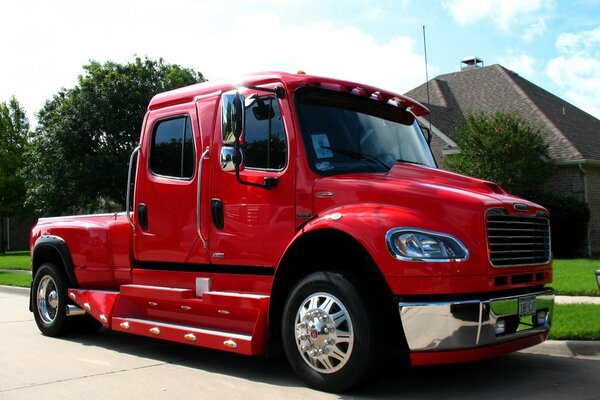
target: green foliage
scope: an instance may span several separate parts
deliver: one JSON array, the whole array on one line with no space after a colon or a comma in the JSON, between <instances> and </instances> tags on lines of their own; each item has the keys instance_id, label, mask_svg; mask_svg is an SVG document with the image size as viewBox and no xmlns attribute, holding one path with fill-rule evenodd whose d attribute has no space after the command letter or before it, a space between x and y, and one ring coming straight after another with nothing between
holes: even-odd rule
<instances>
[{"instance_id":1,"label":"green foliage","mask_svg":"<svg viewBox=\"0 0 600 400\"><path fill-rule=\"evenodd\" d=\"M497 183L509 192L518 195L522 195L533 188L545 182L551 175L553 171L552 165L548 161L547 153L548 147L539 131L530 125L516 114L498 112L492 115L468 113L464 119L458 123L453 135L461 150L460 154L453 155L447 160L446 165L450 170L467 175L476 177Z\"/></svg>"},{"instance_id":2,"label":"green foliage","mask_svg":"<svg viewBox=\"0 0 600 400\"><path fill-rule=\"evenodd\" d=\"M556 290L557 294L571 296L600 296L600 289L598 288L595 276L595 270L600 268L600 263L598 260L586 259L556 259L553 264L553 282L551 286Z\"/></svg>"},{"instance_id":3,"label":"green foliage","mask_svg":"<svg viewBox=\"0 0 600 400\"><path fill-rule=\"evenodd\" d=\"M530 193L525 197L540 204L549 210L550 214L552 231L552 250L555 257L560 258L571 258L580 256L585 254L585 248L583 247L587 240L587 229L590 218L590 210L588 205L583 201L573 197L542 193Z\"/></svg>"},{"instance_id":4,"label":"green foliage","mask_svg":"<svg viewBox=\"0 0 600 400\"><path fill-rule=\"evenodd\" d=\"M23 155L27 146L27 139L29 132L29 123L26 117L25 111L21 108L17 100L13 98L7 103L0 103L0 217L21 214L23 209L23 205L25 196L25 186L23 177L21 175L21 170L23 166Z\"/></svg>"},{"instance_id":5,"label":"green foliage","mask_svg":"<svg viewBox=\"0 0 600 400\"><path fill-rule=\"evenodd\" d=\"M201 73L159 60L137 58L132 62L124 65L112 62L101 63L93 61L84 66L84 74L79 76L78 85L70 89L63 89L47 102L39 113L39 126L32 138L30 149L26 154L27 202L42 214L62 214L124 208L129 155L138 142L142 124L149 100L158 93L199 82L204 80Z\"/></svg>"}]
</instances>

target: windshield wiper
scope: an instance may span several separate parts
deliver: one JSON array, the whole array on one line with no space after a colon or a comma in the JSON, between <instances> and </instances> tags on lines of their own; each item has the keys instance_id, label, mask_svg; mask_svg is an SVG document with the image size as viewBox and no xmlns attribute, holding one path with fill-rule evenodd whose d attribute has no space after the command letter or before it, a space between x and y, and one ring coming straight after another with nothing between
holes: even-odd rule
<instances>
[{"instance_id":1,"label":"windshield wiper","mask_svg":"<svg viewBox=\"0 0 600 400\"><path fill-rule=\"evenodd\" d=\"M396 162L401 163L409 163L419 165L424 165L425 167L425 164L421 163L421 162L405 160L403 159L397 159Z\"/></svg>"},{"instance_id":2,"label":"windshield wiper","mask_svg":"<svg viewBox=\"0 0 600 400\"><path fill-rule=\"evenodd\" d=\"M347 149L328 146L321 146L322 149L327 149L340 154L346 155L354 159L363 160L379 164L388 170L392 167L387 165L387 164L375 157L369 154L355 151Z\"/></svg>"}]
</instances>

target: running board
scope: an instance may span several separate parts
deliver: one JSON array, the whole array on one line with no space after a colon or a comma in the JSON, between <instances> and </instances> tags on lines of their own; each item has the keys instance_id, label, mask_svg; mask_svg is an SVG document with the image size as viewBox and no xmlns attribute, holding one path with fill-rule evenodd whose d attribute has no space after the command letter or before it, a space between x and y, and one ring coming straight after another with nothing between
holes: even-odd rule
<instances>
[{"instance_id":1,"label":"running board","mask_svg":"<svg viewBox=\"0 0 600 400\"><path fill-rule=\"evenodd\" d=\"M182 325L135 318L130 318L114 317L112 320L113 329L119 331L150 337L198 346L244 354L251 355L261 354L264 350L264 346L257 346L251 335L242 334Z\"/></svg>"},{"instance_id":2,"label":"running board","mask_svg":"<svg viewBox=\"0 0 600 400\"><path fill-rule=\"evenodd\" d=\"M110 329L205 347L250 355L264 353L266 346L268 313L270 296L264 294L221 291L208 291L200 293L193 289L130 284L120 286L120 292L112 291L77 289L69 289L68 295L80 308Z\"/></svg>"}]
</instances>

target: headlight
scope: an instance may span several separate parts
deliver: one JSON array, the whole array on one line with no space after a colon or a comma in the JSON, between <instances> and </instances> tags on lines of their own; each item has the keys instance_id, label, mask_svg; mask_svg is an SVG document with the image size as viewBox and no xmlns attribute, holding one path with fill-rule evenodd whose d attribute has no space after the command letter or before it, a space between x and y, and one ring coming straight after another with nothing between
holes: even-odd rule
<instances>
[{"instance_id":1,"label":"headlight","mask_svg":"<svg viewBox=\"0 0 600 400\"><path fill-rule=\"evenodd\" d=\"M422 261L437 262L464 261L469 258L469 253L465 246L456 238L451 235L412 228L393 228L386 235L386 243L391 255L400 260L409 261Z\"/></svg>"}]
</instances>

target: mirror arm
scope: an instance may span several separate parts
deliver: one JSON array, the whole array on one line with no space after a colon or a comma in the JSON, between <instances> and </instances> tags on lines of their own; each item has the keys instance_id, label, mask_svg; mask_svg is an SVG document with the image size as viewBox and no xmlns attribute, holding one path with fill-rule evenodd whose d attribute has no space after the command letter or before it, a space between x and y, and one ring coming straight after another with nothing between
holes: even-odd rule
<instances>
[{"instance_id":1,"label":"mirror arm","mask_svg":"<svg viewBox=\"0 0 600 400\"><path fill-rule=\"evenodd\" d=\"M246 181L242 180L240 176L239 166L236 166L236 178L238 182L238 183L249 186L261 188L268 190L269 190L274 187L277 186L278 181L278 177L264 177L264 182L263 184Z\"/></svg>"},{"instance_id":2,"label":"mirror arm","mask_svg":"<svg viewBox=\"0 0 600 400\"><path fill-rule=\"evenodd\" d=\"M235 173L238 183L249 186L262 188L268 190L276 186L278 182L278 177L264 177L264 182L263 184L242 180L240 176L240 167L242 160L240 149L239 140L237 137L235 141L234 148L233 162L235 169Z\"/></svg>"}]
</instances>

